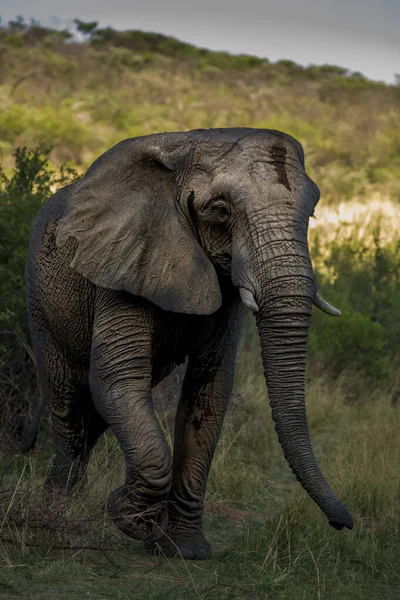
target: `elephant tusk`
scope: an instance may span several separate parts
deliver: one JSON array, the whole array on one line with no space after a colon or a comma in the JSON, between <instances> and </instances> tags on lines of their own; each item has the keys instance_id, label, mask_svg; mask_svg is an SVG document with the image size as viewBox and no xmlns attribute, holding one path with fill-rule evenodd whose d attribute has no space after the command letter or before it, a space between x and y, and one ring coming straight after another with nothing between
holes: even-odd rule
<instances>
[{"instance_id":1,"label":"elephant tusk","mask_svg":"<svg viewBox=\"0 0 400 600\"><path fill-rule=\"evenodd\" d=\"M245 306L250 309L253 313L257 313L259 310L259 308L256 302L252 293L248 290L244 288L240 287L239 290L241 299Z\"/></svg>"},{"instance_id":2,"label":"elephant tusk","mask_svg":"<svg viewBox=\"0 0 400 600\"><path fill-rule=\"evenodd\" d=\"M329 315L338 317L342 315L341 311L336 308L323 299L319 292L317 291L314 302L315 306L316 306L321 310Z\"/></svg>"}]
</instances>

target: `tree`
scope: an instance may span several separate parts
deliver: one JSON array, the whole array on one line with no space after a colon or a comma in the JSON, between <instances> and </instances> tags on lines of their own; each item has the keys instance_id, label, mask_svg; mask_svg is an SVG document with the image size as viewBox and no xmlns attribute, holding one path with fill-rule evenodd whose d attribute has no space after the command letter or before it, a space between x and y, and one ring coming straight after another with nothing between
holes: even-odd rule
<instances>
[{"instance_id":1,"label":"tree","mask_svg":"<svg viewBox=\"0 0 400 600\"><path fill-rule=\"evenodd\" d=\"M97 28L98 24L99 23L94 21L92 22L86 22L82 21L79 19L75 19L74 22L77 26L77 30L85 36L85 37L90 38Z\"/></svg>"},{"instance_id":2,"label":"tree","mask_svg":"<svg viewBox=\"0 0 400 600\"><path fill-rule=\"evenodd\" d=\"M15 20L10 20L8 23L9 28L14 31L23 31L25 30L27 26L24 22L24 17L20 16L17 16Z\"/></svg>"}]
</instances>

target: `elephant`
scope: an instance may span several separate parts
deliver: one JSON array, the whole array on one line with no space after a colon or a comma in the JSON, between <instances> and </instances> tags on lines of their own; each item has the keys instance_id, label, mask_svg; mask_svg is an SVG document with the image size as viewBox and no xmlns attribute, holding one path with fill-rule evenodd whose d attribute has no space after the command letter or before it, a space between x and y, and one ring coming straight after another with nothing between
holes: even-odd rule
<instances>
[{"instance_id":1,"label":"elephant","mask_svg":"<svg viewBox=\"0 0 400 600\"><path fill-rule=\"evenodd\" d=\"M203 531L203 509L207 478L233 385L238 338L246 307L254 313L259 334L266 385L276 431L286 459L297 479L336 529L353 528L352 517L319 470L309 437L305 404L305 372L308 335L313 304L334 317L341 314L318 293L307 242L308 222L320 197L320 189L306 173L303 148L296 139L280 131L245 127L158 133L125 139L96 159L81 179L59 190L42 205L32 227L25 269L27 310L42 399L26 442L26 449L34 448L40 416L46 402L49 406L56 453L44 486L48 493L70 493L85 474L91 450L109 427L118 440L125 462L125 482L107 497L108 516L125 534L143 542L150 553L194 559L207 559L212 548ZM172 453L157 419L152 400L152 389L186 359L188 363L177 409Z\"/></svg>"}]
</instances>

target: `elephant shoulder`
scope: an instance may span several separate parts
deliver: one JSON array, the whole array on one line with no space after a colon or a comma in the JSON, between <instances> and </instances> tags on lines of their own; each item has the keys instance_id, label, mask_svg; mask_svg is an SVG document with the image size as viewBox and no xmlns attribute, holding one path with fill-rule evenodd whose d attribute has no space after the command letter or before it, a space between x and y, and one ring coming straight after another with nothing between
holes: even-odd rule
<instances>
[{"instance_id":1,"label":"elephant shoulder","mask_svg":"<svg viewBox=\"0 0 400 600\"><path fill-rule=\"evenodd\" d=\"M35 288L55 289L58 285L65 290L65 286L81 288L85 287L82 276L69 267L73 257L75 240L71 238L63 248L59 248L56 242L57 234L60 222L68 205L68 200L74 184L62 188L43 204L32 226L30 240L26 259L25 274L26 283L35 282Z\"/></svg>"},{"instance_id":2,"label":"elephant shoulder","mask_svg":"<svg viewBox=\"0 0 400 600\"><path fill-rule=\"evenodd\" d=\"M58 228L60 219L62 218L68 204L68 200L73 190L74 183L59 190L45 201L38 212L31 228L27 258L28 262L36 257L38 253L44 252L52 254L55 250L55 238Z\"/></svg>"},{"instance_id":3,"label":"elephant shoulder","mask_svg":"<svg viewBox=\"0 0 400 600\"><path fill-rule=\"evenodd\" d=\"M70 267L76 241L71 238L61 249L57 245L56 240L58 228L70 193L68 189L63 188L48 200L42 207L33 225L25 266L25 287L30 319L43 325L54 335L71 361L86 360L87 348L89 344L91 327L91 318L95 297L95 286Z\"/></svg>"},{"instance_id":4,"label":"elephant shoulder","mask_svg":"<svg viewBox=\"0 0 400 600\"><path fill-rule=\"evenodd\" d=\"M31 238L41 234L45 229L49 223L57 221L63 216L67 208L69 198L73 191L76 184L72 184L62 188L56 192L44 202L37 214L31 229Z\"/></svg>"}]
</instances>

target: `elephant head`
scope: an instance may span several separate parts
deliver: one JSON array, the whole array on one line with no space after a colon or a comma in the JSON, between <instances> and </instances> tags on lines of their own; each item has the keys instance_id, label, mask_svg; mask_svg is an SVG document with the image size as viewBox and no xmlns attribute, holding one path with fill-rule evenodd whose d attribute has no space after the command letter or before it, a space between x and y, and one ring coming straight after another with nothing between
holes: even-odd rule
<instances>
[{"instance_id":1,"label":"elephant head","mask_svg":"<svg viewBox=\"0 0 400 600\"><path fill-rule=\"evenodd\" d=\"M57 243L61 247L70 236L76 239L75 252L71 266L95 284L145 297L163 309L176 312L205 315L217 311L222 301L220 279L230 277L234 287L239 289L243 302L255 313L260 338L265 376L278 438L292 471L335 528L352 527L351 516L333 492L319 470L310 442L305 410L305 371L308 334L313 303L330 314L341 314L318 295L307 244L308 221L319 199L319 189L305 172L303 148L295 139L279 131L239 128L157 134L123 141L101 156L73 188L66 212L59 225Z\"/></svg>"}]
</instances>

